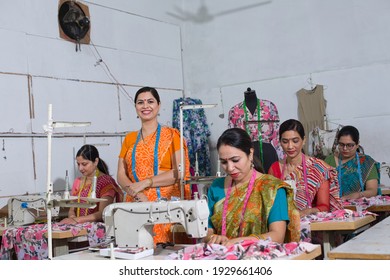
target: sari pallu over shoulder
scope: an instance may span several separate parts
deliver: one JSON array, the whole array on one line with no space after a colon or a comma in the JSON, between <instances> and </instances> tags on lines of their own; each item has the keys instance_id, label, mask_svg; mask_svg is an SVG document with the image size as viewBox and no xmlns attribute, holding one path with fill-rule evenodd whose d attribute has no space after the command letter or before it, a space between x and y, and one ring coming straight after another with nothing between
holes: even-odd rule
<instances>
[{"instance_id":1,"label":"sari pallu over shoulder","mask_svg":"<svg viewBox=\"0 0 390 280\"><path fill-rule=\"evenodd\" d=\"M241 213L248 183L233 189L229 199L226 221L226 235L230 238L237 238L241 229L242 236L248 236L252 234L260 235L269 231L267 221L276 196L277 190L282 187L286 189L288 208L288 213L290 221L288 224L285 240L288 242L293 241L299 241L300 237L300 217L293 200L293 190L288 184L270 175L266 174L256 179L253 190L248 202L242 223L241 222ZM218 234L221 234L222 224L222 214L225 197L214 205L214 214L211 218L212 223ZM239 228L241 223L242 229Z\"/></svg>"}]
</instances>

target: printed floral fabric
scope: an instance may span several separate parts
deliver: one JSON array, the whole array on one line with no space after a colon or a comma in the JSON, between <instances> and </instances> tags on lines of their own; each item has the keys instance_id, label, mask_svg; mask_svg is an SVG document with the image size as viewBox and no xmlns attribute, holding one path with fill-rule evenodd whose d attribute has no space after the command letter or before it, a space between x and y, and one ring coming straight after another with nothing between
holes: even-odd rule
<instances>
[{"instance_id":1,"label":"printed floral fabric","mask_svg":"<svg viewBox=\"0 0 390 280\"><path fill-rule=\"evenodd\" d=\"M388 196L378 195L373 197L367 198L365 197L357 199L347 199L343 201L343 207L352 206L362 206L364 210L365 209L371 206L376 205L381 205L390 203L390 196Z\"/></svg>"},{"instance_id":2,"label":"printed floral fabric","mask_svg":"<svg viewBox=\"0 0 390 280\"><path fill-rule=\"evenodd\" d=\"M279 159L283 159L284 155L283 151L279 143L279 118L278 111L275 105L271 101L260 99L260 121L265 121L261 123L261 133L262 141L267 143L271 143L277 152ZM252 116L252 114L247 107L245 109L242 101L234 106L229 110L228 119L228 124L229 128L237 127L246 130L248 133L248 126L252 141L259 141L258 123L251 123L246 126L245 119L245 110L247 110L248 121L258 121L257 109Z\"/></svg>"},{"instance_id":3,"label":"printed floral fabric","mask_svg":"<svg viewBox=\"0 0 390 280\"><path fill-rule=\"evenodd\" d=\"M228 246L222 246L224 245L202 243L190 246L169 255L166 259L175 260L268 260L295 255L306 252L312 252L317 246L306 242L293 242L281 244L273 242L269 239L265 240L251 241L246 241Z\"/></svg>"},{"instance_id":4,"label":"printed floral fabric","mask_svg":"<svg viewBox=\"0 0 390 280\"><path fill-rule=\"evenodd\" d=\"M15 254L18 260L43 260L48 259L48 245L47 238L45 235L47 231L47 224L37 224L23 227L9 228L3 232L0 253L0 260L8 260L13 259L13 255ZM105 231L105 225L102 223L87 223L74 225L62 224L52 224L52 231L71 231L75 237L83 228L87 229L87 236L90 246L94 246L105 241L106 236Z\"/></svg>"},{"instance_id":5,"label":"printed floral fabric","mask_svg":"<svg viewBox=\"0 0 390 280\"><path fill-rule=\"evenodd\" d=\"M196 171L196 156L197 154L199 176L210 176L211 172L210 153L209 149L208 138L211 134L204 109L196 109L192 110L183 110L183 135L186 141L188 149L190 162L190 166ZM198 99L186 98L181 98L173 101L173 113L172 126L180 131L180 106L183 101L183 105L198 105L202 104L202 101Z\"/></svg>"},{"instance_id":6,"label":"printed floral fabric","mask_svg":"<svg viewBox=\"0 0 390 280\"><path fill-rule=\"evenodd\" d=\"M346 209L339 209L341 210L336 210L332 212L319 212L301 217L301 241L310 242L312 241L310 226L311 223L319 222L332 221L344 221L352 217L362 217L368 215L372 215L376 216L376 214L366 211L359 212Z\"/></svg>"}]
</instances>

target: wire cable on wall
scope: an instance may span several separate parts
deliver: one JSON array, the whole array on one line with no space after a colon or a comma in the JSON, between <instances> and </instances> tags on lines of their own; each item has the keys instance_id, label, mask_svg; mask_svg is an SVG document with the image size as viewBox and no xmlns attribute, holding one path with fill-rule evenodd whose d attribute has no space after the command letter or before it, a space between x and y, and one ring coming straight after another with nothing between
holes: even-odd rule
<instances>
[{"instance_id":1,"label":"wire cable on wall","mask_svg":"<svg viewBox=\"0 0 390 280\"><path fill-rule=\"evenodd\" d=\"M95 51L95 52L92 51L95 57L97 62L96 62L95 66L99 66L100 65L106 74L108 78L116 84L122 94L127 98L133 103L134 103L134 99L132 97L126 90L123 86L116 78L111 71L109 67L103 59L94 43L93 43L91 39L90 43Z\"/></svg>"}]
</instances>

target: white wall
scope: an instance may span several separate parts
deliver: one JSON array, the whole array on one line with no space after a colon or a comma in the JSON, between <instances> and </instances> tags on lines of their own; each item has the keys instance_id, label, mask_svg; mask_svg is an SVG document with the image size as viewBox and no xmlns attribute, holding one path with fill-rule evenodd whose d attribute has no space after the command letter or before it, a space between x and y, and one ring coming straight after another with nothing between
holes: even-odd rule
<instances>
[{"instance_id":1,"label":"white wall","mask_svg":"<svg viewBox=\"0 0 390 280\"><path fill-rule=\"evenodd\" d=\"M325 86L325 96L328 102L327 113L333 123L356 125L361 132L361 142L367 152L379 161L390 161L389 148L389 83L390 39L389 26L390 2L386 0L327 0L240 0L187 1L183 0L107 0L79 1L89 6L92 26L91 38L94 45L81 45L82 52L75 52L75 45L59 38L57 19L58 1L13 0L2 3L0 11L0 95L2 99L0 106L0 182L0 196L30 192L43 192L46 187L46 138L4 137L10 133L44 133L42 126L47 123L47 103L53 103L53 116L55 120L92 122L91 127L64 129L55 132L87 134L101 132L114 134L139 128L131 100L137 88L146 85L156 86L162 97L161 123L169 124L171 120L172 100L180 97L184 87L186 95L202 99L203 103L218 103L217 109L206 109L211 130L211 149L215 146L216 139L227 126L227 110L243 99L243 93L248 86L256 90L259 97L273 101L278 108L281 120L297 117L297 102L295 93L301 88L309 88L308 79ZM121 137L70 137L53 139L53 179L56 190L61 188L66 169L75 175L74 154L84 142L97 144L103 159L107 161L114 175ZM126 91L118 89L103 64L96 64L99 54ZM211 161L217 158L214 150Z\"/></svg>"},{"instance_id":2,"label":"white wall","mask_svg":"<svg viewBox=\"0 0 390 280\"><path fill-rule=\"evenodd\" d=\"M185 37L183 41L184 83L186 92L201 98L204 103L218 103L218 107L215 111L207 110L212 132L211 141L214 146L216 139L227 126L227 112L234 105L243 100L243 93L248 86L255 90L260 98L271 100L276 104L282 121L291 118L297 118L297 103L296 92L302 88L310 88L308 81L311 76L313 84L324 84L327 102L327 112L331 129L339 124L356 126L361 133L361 142L366 152L371 155L378 161L390 161L389 139L390 135L389 85L390 71L390 16L390 2L386 0L350 0L342 1L300 0L244 1L215 0L203 2L209 13L217 16L204 21L183 21ZM188 1L183 5L186 11L195 13L203 1ZM222 111L226 114L224 120L219 117ZM390 182L387 175L383 179Z\"/></svg>"},{"instance_id":3,"label":"white wall","mask_svg":"<svg viewBox=\"0 0 390 280\"><path fill-rule=\"evenodd\" d=\"M160 122L170 125L172 117L172 100L182 96L183 83L181 53L181 39L180 28L177 24L169 23L157 19L151 11L155 11L164 17L166 4L174 5L178 1L165 1L161 4L154 1L80 1L89 6L91 25L91 45L81 45L81 51L75 52L75 44L60 38L57 21L58 1L51 1L16 0L2 3L0 11L0 35L2 39L0 46L0 95L2 99L0 114L0 143L1 147L0 168L0 207L7 202L6 196L27 193L45 192L47 183L47 140L42 126L48 122L48 104L53 104L53 119L57 121L92 122L90 127L56 129L52 142L52 179L55 191L64 187L65 170L69 170L71 179L77 175L74 158L77 151L84 143L96 144L103 160L107 162L110 168L111 174L116 174L117 160L121 145L122 135L127 131L139 129L140 124L136 117L132 98L139 87L147 85L156 87L160 93L163 106L160 115ZM71 134L76 137L61 137L57 134ZM97 133L108 135L103 137L90 137ZM97 64L99 58L103 58L103 63ZM118 81L122 86L117 87Z\"/></svg>"}]
</instances>

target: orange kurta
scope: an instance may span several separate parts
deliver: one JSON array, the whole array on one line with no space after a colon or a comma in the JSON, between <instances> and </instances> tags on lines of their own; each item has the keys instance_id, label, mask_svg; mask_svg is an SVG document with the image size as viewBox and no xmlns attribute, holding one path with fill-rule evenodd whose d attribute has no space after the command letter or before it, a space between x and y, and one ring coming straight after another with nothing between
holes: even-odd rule
<instances>
[{"instance_id":1,"label":"orange kurta","mask_svg":"<svg viewBox=\"0 0 390 280\"><path fill-rule=\"evenodd\" d=\"M163 126L162 125L158 147L158 174L170 170L181 163L174 163L174 156L175 152L180 151L180 135L177 129ZM137 176L140 181L154 176L154 152L156 137L155 133L140 140L136 146L135 157L135 171ZM134 147L139 131L134 131L127 134L124 140L119 157L125 160L127 175L132 182L136 182L132 172L132 155ZM153 241L156 243L169 241L170 224L165 225L155 225L154 230L156 234ZM161 186L160 189L161 196L169 200L173 197L180 197L180 184L176 183L168 186ZM154 187L143 190L143 193L148 197L149 201L157 201L157 189ZM184 142L185 160L185 174L186 178L190 176L189 167L190 166L187 148ZM185 198L190 199L190 188L186 185L185 192ZM126 196L126 202L133 202L132 196Z\"/></svg>"}]
</instances>

